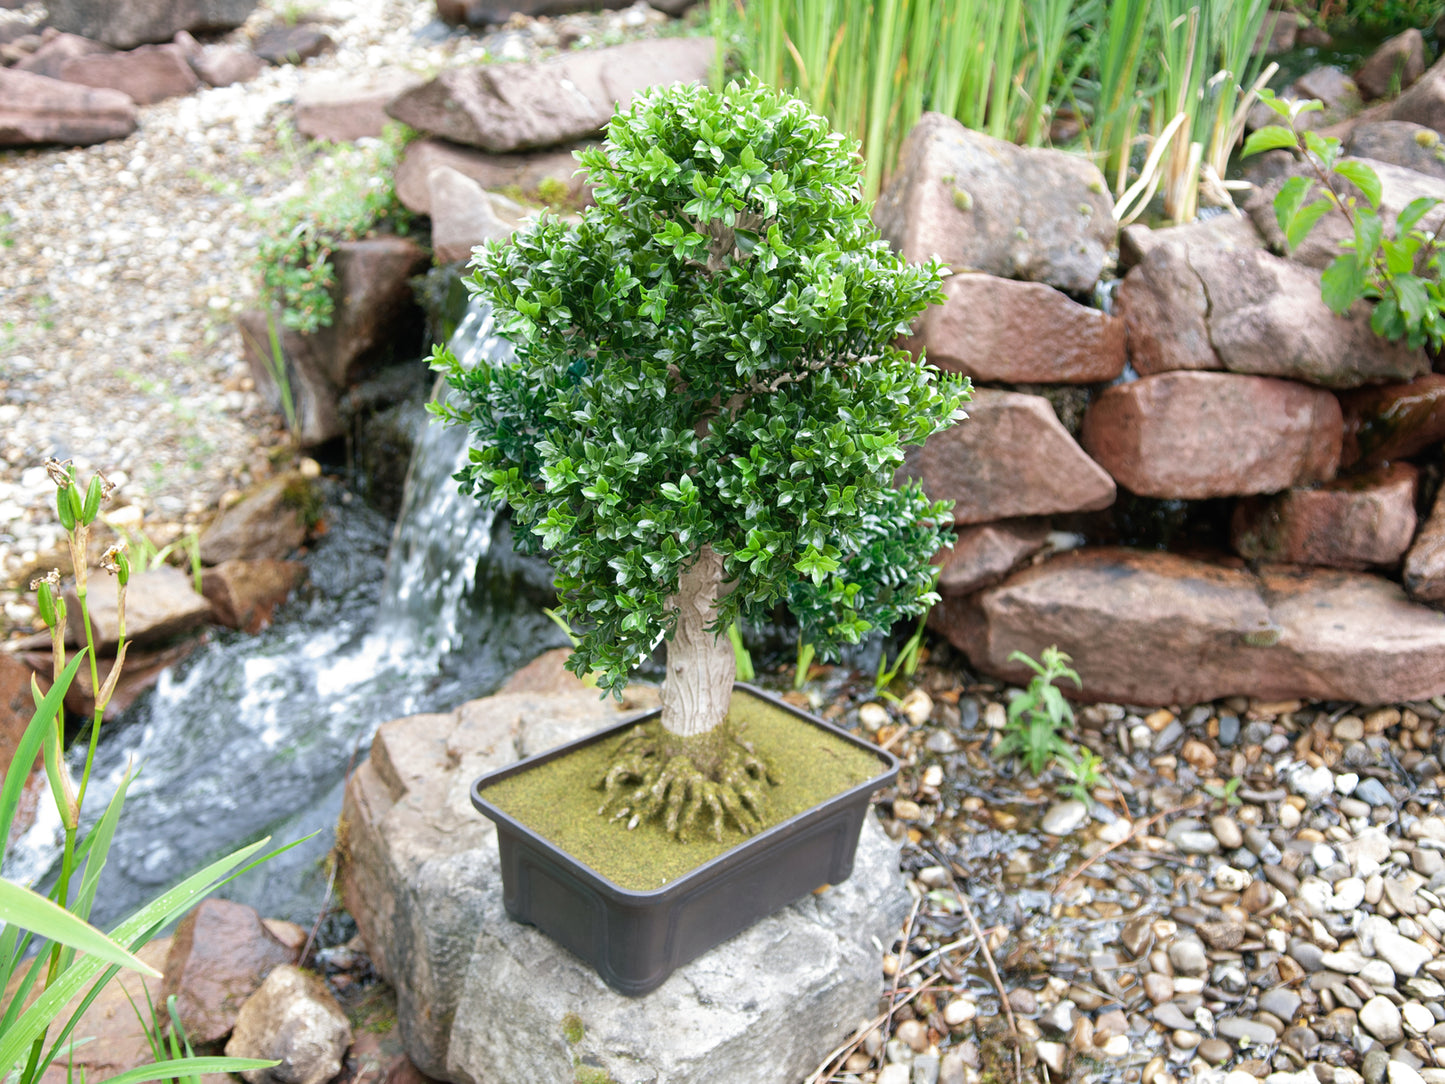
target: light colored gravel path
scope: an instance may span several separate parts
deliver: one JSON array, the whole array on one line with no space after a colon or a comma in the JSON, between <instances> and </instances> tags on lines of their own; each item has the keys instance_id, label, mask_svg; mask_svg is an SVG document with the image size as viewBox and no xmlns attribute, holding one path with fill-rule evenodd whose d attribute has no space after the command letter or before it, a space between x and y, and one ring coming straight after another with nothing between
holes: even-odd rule
<instances>
[{"instance_id":1,"label":"light colored gravel path","mask_svg":"<svg viewBox=\"0 0 1445 1084\"><path fill-rule=\"evenodd\" d=\"M296 189L305 162L276 134L302 81L343 78L390 65L425 73L486 57L521 60L555 44L562 29L580 45L601 44L666 20L644 5L619 12L524 21L484 35L450 34L436 24L433 0L324 0L308 5L340 48L299 67L269 68L252 83L200 92L140 109L141 127L129 138L85 148L0 152L0 571L0 633L29 630L28 581L38 569L50 567L61 536L42 464L47 457L72 458L82 470L100 469L120 484L119 499L140 509L146 534L160 544L207 519L227 491L245 487L284 435L253 391L231 315L257 298L253 256L268 211ZM267 0L247 24L225 40L242 43L288 8L279 0ZM34 3L20 15L35 19L40 9Z\"/></svg>"}]
</instances>

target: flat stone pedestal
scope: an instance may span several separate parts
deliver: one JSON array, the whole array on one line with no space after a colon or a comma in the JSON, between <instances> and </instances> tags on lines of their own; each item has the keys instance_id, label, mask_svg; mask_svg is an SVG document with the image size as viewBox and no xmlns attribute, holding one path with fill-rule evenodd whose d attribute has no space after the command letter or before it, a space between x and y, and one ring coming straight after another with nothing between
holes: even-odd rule
<instances>
[{"instance_id":1,"label":"flat stone pedestal","mask_svg":"<svg viewBox=\"0 0 1445 1084\"><path fill-rule=\"evenodd\" d=\"M798 1084L859 1022L874 1015L882 989L879 944L889 945L907 913L908 897L898 870L898 847L867 817L852 878L777 912L686 966L645 998L627 998L609 989L592 969L534 929L505 916L494 828L470 806L468 787L483 772L596 729L618 717L592 690L552 693L506 692L465 705L453 713L399 719L380 727L369 757L348 784L340 836L345 840L344 895L380 970L397 989L399 1020L409 1057L426 1075L460 1084L683 1084L728 1081Z\"/></svg>"}]
</instances>

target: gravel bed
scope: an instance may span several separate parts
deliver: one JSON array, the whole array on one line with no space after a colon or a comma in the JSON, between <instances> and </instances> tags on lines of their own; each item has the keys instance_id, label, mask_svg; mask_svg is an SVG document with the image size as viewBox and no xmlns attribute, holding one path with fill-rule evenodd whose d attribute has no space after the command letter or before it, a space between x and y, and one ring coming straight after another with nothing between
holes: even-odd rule
<instances>
[{"instance_id":1,"label":"gravel bed","mask_svg":"<svg viewBox=\"0 0 1445 1084\"><path fill-rule=\"evenodd\" d=\"M424 73L487 58L516 61L554 53L560 44L601 45L656 31L673 21L641 2L626 10L514 21L487 34L452 32L436 20L433 0L326 0L307 6L339 48L302 65L270 68L250 84L210 89L140 108L140 128L128 138L83 148L0 151L0 634L28 632L34 617L28 590L30 577L60 561L62 533L51 506L54 491L43 470L45 458L72 459L82 471L103 470L118 486L131 530L139 526L158 546L204 523L227 497L270 471L272 450L284 445L285 434L253 390L232 316L257 301L254 252L269 210L297 190L307 155L277 133L290 118L290 102L304 81L355 76L371 68L398 67ZM222 41L243 44L295 5L273 0ZM44 10L34 3L0 16L38 21Z\"/></svg>"}]
</instances>

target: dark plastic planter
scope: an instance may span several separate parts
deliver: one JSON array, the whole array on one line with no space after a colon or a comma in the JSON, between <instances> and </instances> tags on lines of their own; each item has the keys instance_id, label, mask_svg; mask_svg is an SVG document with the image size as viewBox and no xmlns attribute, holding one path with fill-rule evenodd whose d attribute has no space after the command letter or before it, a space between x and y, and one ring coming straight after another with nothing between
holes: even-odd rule
<instances>
[{"instance_id":1,"label":"dark plastic planter","mask_svg":"<svg viewBox=\"0 0 1445 1084\"><path fill-rule=\"evenodd\" d=\"M741 843L662 888L650 891L630 891L615 884L490 803L483 793L491 785L598 741L603 741L657 714L656 710L477 778L470 792L474 806L497 825L505 908L511 919L533 925L592 966L610 987L632 997L653 991L676 969L766 916L823 885L840 883L851 874L857 843L872 792L897 778L897 758L756 688L739 683L736 687L877 757L880 769L876 776Z\"/></svg>"}]
</instances>

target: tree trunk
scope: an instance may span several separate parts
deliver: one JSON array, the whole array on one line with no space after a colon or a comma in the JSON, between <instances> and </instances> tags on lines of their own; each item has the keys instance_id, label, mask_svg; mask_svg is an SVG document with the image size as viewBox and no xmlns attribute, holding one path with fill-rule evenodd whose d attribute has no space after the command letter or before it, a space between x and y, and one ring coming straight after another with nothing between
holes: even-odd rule
<instances>
[{"instance_id":1,"label":"tree trunk","mask_svg":"<svg viewBox=\"0 0 1445 1084\"><path fill-rule=\"evenodd\" d=\"M729 637L708 632L706 627L713 619L714 602L720 597L723 560L710 545L703 545L694 564L681 576L677 594L669 601L680 610L676 631L667 648L666 676L661 693L662 712L661 722L665 731L682 739L694 738L714 730L726 717L736 673L736 659Z\"/></svg>"}]
</instances>

